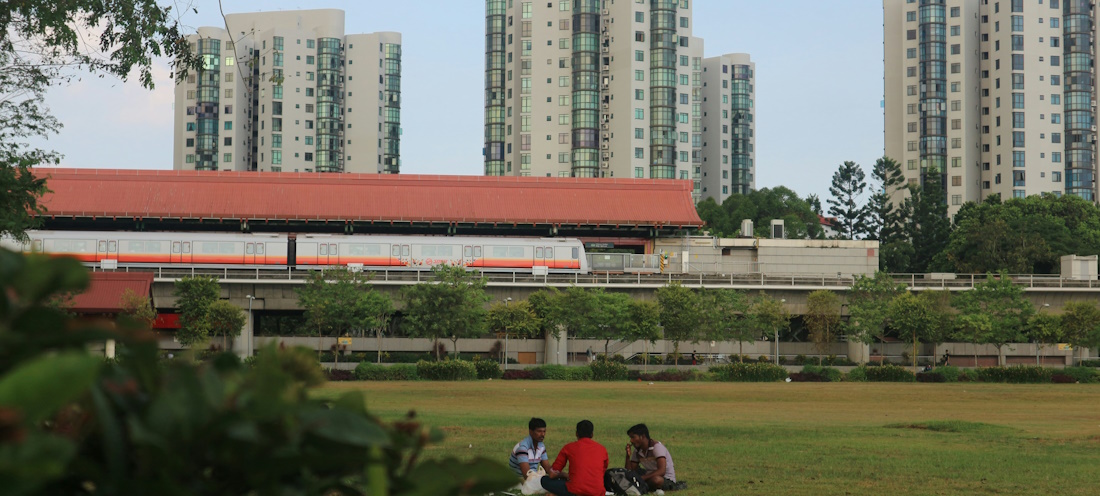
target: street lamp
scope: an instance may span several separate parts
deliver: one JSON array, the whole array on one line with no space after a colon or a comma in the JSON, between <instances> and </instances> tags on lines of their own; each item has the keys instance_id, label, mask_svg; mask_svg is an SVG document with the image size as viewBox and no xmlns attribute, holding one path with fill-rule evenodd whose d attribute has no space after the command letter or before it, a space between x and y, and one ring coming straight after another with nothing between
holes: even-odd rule
<instances>
[{"instance_id":1,"label":"street lamp","mask_svg":"<svg viewBox=\"0 0 1100 496\"><path fill-rule=\"evenodd\" d=\"M506 320L505 339L505 346L503 360L504 369L508 371L508 342L510 326L510 320ZM506 307L510 307L511 297L507 297L505 301ZM511 319L510 315L506 312L506 319Z\"/></svg>"},{"instance_id":2,"label":"street lamp","mask_svg":"<svg viewBox=\"0 0 1100 496\"><path fill-rule=\"evenodd\" d=\"M252 356L252 349L254 334L252 315L252 305L256 297L250 294L245 297L249 299L249 305L248 310L249 314L248 323L248 332L245 344L245 351L246 357Z\"/></svg>"},{"instance_id":3,"label":"street lamp","mask_svg":"<svg viewBox=\"0 0 1100 496\"><path fill-rule=\"evenodd\" d=\"M779 348L778 331L778 326L774 327L775 335L775 341L774 345L775 351L774 349L775 355L775 363L778 367L779 363L779 351L778 346ZM781 305L786 303L786 299L781 299Z\"/></svg>"}]
</instances>

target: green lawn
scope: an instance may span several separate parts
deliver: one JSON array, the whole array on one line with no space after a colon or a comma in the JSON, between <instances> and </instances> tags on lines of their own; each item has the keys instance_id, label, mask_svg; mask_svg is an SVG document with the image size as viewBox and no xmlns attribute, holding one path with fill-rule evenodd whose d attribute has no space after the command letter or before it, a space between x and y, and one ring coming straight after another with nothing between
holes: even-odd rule
<instances>
[{"instance_id":1,"label":"green lawn","mask_svg":"<svg viewBox=\"0 0 1100 496\"><path fill-rule=\"evenodd\" d=\"M953 495L957 494L1066 495L1100 495L1100 385L906 384L858 383L601 383L530 381L482 381L461 383L421 382L330 383L318 393L327 396L354 389L366 391L370 411L390 421L414 409L420 419L447 432L447 439L429 453L495 457L505 462L511 446L526 435L526 422L532 415L544 418L549 424L547 444L552 460L562 445L573 440L574 423L585 418L595 422L595 439L609 449L612 466L622 466L627 428L637 422L647 423L654 438L665 443L674 457L678 478L690 484L684 496L756 493L792 495Z\"/></svg>"}]
</instances>

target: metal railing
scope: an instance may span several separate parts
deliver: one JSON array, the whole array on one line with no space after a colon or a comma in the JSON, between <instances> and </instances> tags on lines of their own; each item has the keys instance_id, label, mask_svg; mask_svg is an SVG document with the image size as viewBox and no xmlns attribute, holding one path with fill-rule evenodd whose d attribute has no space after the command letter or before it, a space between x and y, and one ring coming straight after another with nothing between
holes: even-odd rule
<instances>
[{"instance_id":1,"label":"metal railing","mask_svg":"<svg viewBox=\"0 0 1100 496\"><path fill-rule=\"evenodd\" d=\"M545 275L535 275L529 272L482 272L483 276L491 286L544 286L657 287L676 282L689 287L770 288L848 290L854 282L851 276L760 273L674 273L612 272L608 271L588 274L568 273L553 273ZM293 268L238 268L207 266L171 266L123 266L111 271L152 273L157 281L174 281L185 277L208 276L227 282L305 283L313 271ZM891 274L895 281L915 290L967 290L986 280L985 274ZM1100 280L1063 278L1057 275L1025 275L1008 275L1014 284L1033 290L1055 290L1068 289L1089 290L1100 289ZM403 285L435 281L431 271L407 270L362 270L374 284ZM104 271L98 264L89 264L92 271Z\"/></svg>"}]
</instances>

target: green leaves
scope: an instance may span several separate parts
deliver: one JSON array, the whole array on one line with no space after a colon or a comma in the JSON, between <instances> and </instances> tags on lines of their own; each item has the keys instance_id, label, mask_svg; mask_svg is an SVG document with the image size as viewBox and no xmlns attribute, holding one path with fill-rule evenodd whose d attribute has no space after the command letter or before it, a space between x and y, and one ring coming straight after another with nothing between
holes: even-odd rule
<instances>
[{"instance_id":1,"label":"green leaves","mask_svg":"<svg viewBox=\"0 0 1100 496\"><path fill-rule=\"evenodd\" d=\"M176 338L183 346L191 346L206 342L211 332L211 322L209 318L210 308L220 297L220 287L218 281L212 277L199 276L201 277L185 277L176 282L174 291L180 316L179 320L181 327L176 334Z\"/></svg>"},{"instance_id":2,"label":"green leaves","mask_svg":"<svg viewBox=\"0 0 1100 496\"><path fill-rule=\"evenodd\" d=\"M45 419L67 404L75 400L86 392L89 386L95 381L97 373L102 364L102 360L77 352L66 352L51 356L41 356L18 367L0 379L0 406L18 411L26 424L33 424Z\"/></svg>"}]
</instances>

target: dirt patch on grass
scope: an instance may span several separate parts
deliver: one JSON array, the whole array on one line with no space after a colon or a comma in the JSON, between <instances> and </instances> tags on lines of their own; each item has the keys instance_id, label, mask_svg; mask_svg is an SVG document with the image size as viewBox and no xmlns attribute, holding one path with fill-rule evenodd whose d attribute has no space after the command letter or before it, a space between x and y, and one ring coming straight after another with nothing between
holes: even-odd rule
<instances>
[{"instance_id":1,"label":"dirt patch on grass","mask_svg":"<svg viewBox=\"0 0 1100 496\"><path fill-rule=\"evenodd\" d=\"M911 423L891 424L884 426L888 428L907 429L923 430L936 432L957 433L969 433L988 432L992 430L1007 430L1006 427L990 424L976 422L958 421L929 421L927 422Z\"/></svg>"}]
</instances>

